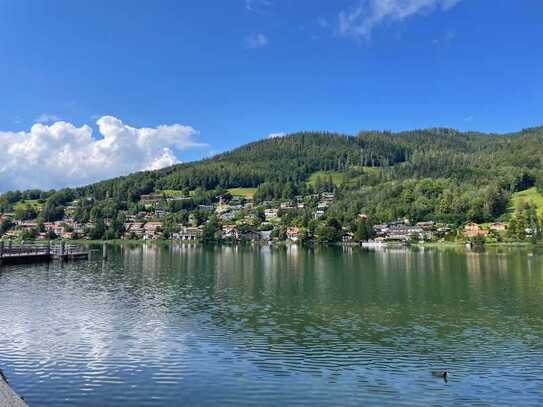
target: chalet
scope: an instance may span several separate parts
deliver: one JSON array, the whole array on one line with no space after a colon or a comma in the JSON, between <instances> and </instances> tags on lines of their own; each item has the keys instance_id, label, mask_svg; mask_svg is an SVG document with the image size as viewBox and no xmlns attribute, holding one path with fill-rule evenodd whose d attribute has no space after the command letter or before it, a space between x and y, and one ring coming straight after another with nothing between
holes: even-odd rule
<instances>
[{"instance_id":1,"label":"chalet","mask_svg":"<svg viewBox=\"0 0 543 407\"><path fill-rule=\"evenodd\" d=\"M73 230L74 233L78 235L80 235L84 233L84 229L82 225L78 223L74 222L68 224Z\"/></svg>"},{"instance_id":2,"label":"chalet","mask_svg":"<svg viewBox=\"0 0 543 407\"><path fill-rule=\"evenodd\" d=\"M280 208L284 210L287 210L296 209L296 206L291 202L283 202L280 204Z\"/></svg>"},{"instance_id":3,"label":"chalet","mask_svg":"<svg viewBox=\"0 0 543 407\"><path fill-rule=\"evenodd\" d=\"M152 221L145 223L143 227L144 231L144 239L151 239L151 240L155 239L159 237L162 226L162 222L155 221Z\"/></svg>"},{"instance_id":4,"label":"chalet","mask_svg":"<svg viewBox=\"0 0 543 407\"><path fill-rule=\"evenodd\" d=\"M387 240L392 240L405 241L411 238L420 239L420 240L424 239L423 229L417 226L413 226L402 224L393 224L388 227L387 234Z\"/></svg>"},{"instance_id":5,"label":"chalet","mask_svg":"<svg viewBox=\"0 0 543 407\"><path fill-rule=\"evenodd\" d=\"M201 238L203 234L203 232L202 228L198 227L183 227L181 231L173 234L173 238L177 240L191 241L195 241Z\"/></svg>"},{"instance_id":6,"label":"chalet","mask_svg":"<svg viewBox=\"0 0 543 407\"><path fill-rule=\"evenodd\" d=\"M482 229L480 225L476 223L472 222L470 222L464 226L463 232L463 236L467 238L482 237L486 237L488 234L488 230Z\"/></svg>"},{"instance_id":7,"label":"chalet","mask_svg":"<svg viewBox=\"0 0 543 407\"><path fill-rule=\"evenodd\" d=\"M74 232L65 232L61 235L62 239L73 239L75 236Z\"/></svg>"},{"instance_id":8,"label":"chalet","mask_svg":"<svg viewBox=\"0 0 543 407\"><path fill-rule=\"evenodd\" d=\"M276 219L279 217L279 213L278 209L265 209L265 216L266 220Z\"/></svg>"},{"instance_id":9,"label":"chalet","mask_svg":"<svg viewBox=\"0 0 543 407\"><path fill-rule=\"evenodd\" d=\"M342 237L342 241L346 243L352 242L354 238L354 233L350 232L346 232Z\"/></svg>"},{"instance_id":10,"label":"chalet","mask_svg":"<svg viewBox=\"0 0 543 407\"><path fill-rule=\"evenodd\" d=\"M388 229L388 224L376 224L378 225L374 225L373 228L375 232L378 236L383 236L387 233Z\"/></svg>"},{"instance_id":11,"label":"chalet","mask_svg":"<svg viewBox=\"0 0 543 407\"><path fill-rule=\"evenodd\" d=\"M239 231L236 225L223 225L221 231L221 235L223 239L231 239L238 240L240 236Z\"/></svg>"},{"instance_id":12,"label":"chalet","mask_svg":"<svg viewBox=\"0 0 543 407\"><path fill-rule=\"evenodd\" d=\"M427 238L432 238L429 234L424 232L423 228L419 226L414 226L406 224L403 220L398 220L398 221L382 224L374 225L373 229L376 232L377 236L382 237L388 240L403 241L414 238L421 240Z\"/></svg>"},{"instance_id":13,"label":"chalet","mask_svg":"<svg viewBox=\"0 0 543 407\"><path fill-rule=\"evenodd\" d=\"M152 193L148 194L142 195L140 197L140 202L147 204L155 203L164 199L165 199L164 195L159 193Z\"/></svg>"},{"instance_id":14,"label":"chalet","mask_svg":"<svg viewBox=\"0 0 543 407\"><path fill-rule=\"evenodd\" d=\"M325 192L321 194L321 200L328 203L333 203L335 199L335 193Z\"/></svg>"},{"instance_id":15,"label":"chalet","mask_svg":"<svg viewBox=\"0 0 543 407\"><path fill-rule=\"evenodd\" d=\"M492 223L489 227L490 230L493 231L498 232L502 232L506 231L508 226L506 223L500 222L495 222L497 223Z\"/></svg>"},{"instance_id":16,"label":"chalet","mask_svg":"<svg viewBox=\"0 0 543 407\"><path fill-rule=\"evenodd\" d=\"M367 220L368 219L368 215L364 213L360 213L358 216L359 218L363 220Z\"/></svg>"},{"instance_id":17,"label":"chalet","mask_svg":"<svg viewBox=\"0 0 543 407\"><path fill-rule=\"evenodd\" d=\"M435 222L431 221L422 221L424 222L419 222L415 225L425 231L431 231L435 230L436 227Z\"/></svg>"},{"instance_id":18,"label":"chalet","mask_svg":"<svg viewBox=\"0 0 543 407\"><path fill-rule=\"evenodd\" d=\"M129 222L124 224L125 234L125 236L135 235L137 238L143 237L145 231L144 230L144 223L142 222Z\"/></svg>"},{"instance_id":19,"label":"chalet","mask_svg":"<svg viewBox=\"0 0 543 407\"><path fill-rule=\"evenodd\" d=\"M290 240L294 241L298 241L300 233L300 229L298 227L294 226L295 227L289 227L286 232L287 238Z\"/></svg>"},{"instance_id":20,"label":"chalet","mask_svg":"<svg viewBox=\"0 0 543 407\"><path fill-rule=\"evenodd\" d=\"M443 237L448 234L452 231L452 228L450 226L444 225L446 226L441 226L437 228L436 233L437 236L439 237Z\"/></svg>"}]
</instances>

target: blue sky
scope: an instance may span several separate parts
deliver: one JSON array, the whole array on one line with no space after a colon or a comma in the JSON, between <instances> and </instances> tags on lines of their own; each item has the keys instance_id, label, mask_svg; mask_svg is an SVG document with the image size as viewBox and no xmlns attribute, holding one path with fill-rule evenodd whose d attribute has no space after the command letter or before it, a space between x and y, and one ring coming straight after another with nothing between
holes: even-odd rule
<instances>
[{"instance_id":1,"label":"blue sky","mask_svg":"<svg viewBox=\"0 0 543 407\"><path fill-rule=\"evenodd\" d=\"M305 130L329 130L350 133L363 129L405 129L440 126L502 132L543 124L543 6L540 0L224 0L212 2L192 1L50 1L0 0L0 145L11 159L11 172L20 165L21 155L11 155L12 144L30 137L33 123L44 122L35 132L54 134L48 127L60 119L77 128L88 124L95 140L104 137L95 122L102 116L111 116L136 129L178 124L185 126L183 143L164 136L156 135L152 151L140 150L149 168L162 156L161 147L167 148L176 159L185 161L199 158L277 133ZM59 181L53 171L47 181L32 183L25 177L0 187L57 186L64 182L83 183L110 173L95 174L93 168L83 168L90 176ZM134 166L112 169L111 175L139 169ZM96 146L83 142L83 148L96 150ZM51 147L56 155L61 142Z\"/></svg>"}]
</instances>

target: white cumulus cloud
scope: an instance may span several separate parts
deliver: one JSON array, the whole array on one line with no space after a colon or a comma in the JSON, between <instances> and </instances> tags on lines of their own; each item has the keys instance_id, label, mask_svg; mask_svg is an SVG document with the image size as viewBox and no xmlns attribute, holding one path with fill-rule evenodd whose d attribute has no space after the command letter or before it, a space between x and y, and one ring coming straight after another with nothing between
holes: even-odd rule
<instances>
[{"instance_id":1,"label":"white cumulus cloud","mask_svg":"<svg viewBox=\"0 0 543 407\"><path fill-rule=\"evenodd\" d=\"M347 11L341 11L339 15L339 34L346 36L350 36L359 39L369 39L374 28L385 21L401 21L412 16L423 13L429 13L436 10L447 11L457 4L462 0L361 0L358 5Z\"/></svg>"},{"instance_id":2,"label":"white cumulus cloud","mask_svg":"<svg viewBox=\"0 0 543 407\"><path fill-rule=\"evenodd\" d=\"M40 188L44 189L80 185L103 179L143 170L157 169L172 165L179 162L174 152L206 145L196 142L197 131L191 127L179 124L163 125L153 128L136 128L125 124L120 120L112 116L103 116L96 121L100 134L94 138L92 128L87 125L79 127L67 122L59 121L50 125L42 124L34 124L29 131L17 132L0 132L0 191L15 189Z\"/></svg>"}]
</instances>

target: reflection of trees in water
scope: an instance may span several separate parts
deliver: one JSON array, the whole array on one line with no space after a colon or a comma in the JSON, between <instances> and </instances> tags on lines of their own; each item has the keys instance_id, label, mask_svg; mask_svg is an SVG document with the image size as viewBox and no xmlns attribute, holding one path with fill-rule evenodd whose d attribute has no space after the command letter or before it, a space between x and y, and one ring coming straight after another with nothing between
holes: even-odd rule
<instances>
[{"instance_id":1,"label":"reflection of trees in water","mask_svg":"<svg viewBox=\"0 0 543 407\"><path fill-rule=\"evenodd\" d=\"M485 345L489 341L508 342L514 338L526 340L528 334L541 336L541 258L521 252L506 253L493 251L466 253L462 250L416 250L396 249L381 251L327 247L306 249L295 246L282 247L266 246L216 246L208 247L183 245L149 246L124 249L123 266L132 273L141 274L141 284L152 286L166 308L165 312L195 319L200 329L219 341L269 356L275 352L293 352L317 358L324 352L331 352L338 356L344 353L354 357L371 356L377 351L384 356L396 357L398 353L428 355L462 349L468 356L472 348Z\"/></svg>"}]
</instances>

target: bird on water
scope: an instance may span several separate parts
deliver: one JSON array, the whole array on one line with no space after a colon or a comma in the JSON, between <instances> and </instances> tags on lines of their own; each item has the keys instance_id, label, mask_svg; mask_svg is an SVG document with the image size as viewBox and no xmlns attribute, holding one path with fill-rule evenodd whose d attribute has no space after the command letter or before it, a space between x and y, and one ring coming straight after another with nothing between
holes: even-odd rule
<instances>
[{"instance_id":1,"label":"bird on water","mask_svg":"<svg viewBox=\"0 0 543 407\"><path fill-rule=\"evenodd\" d=\"M439 371L432 371L432 375L436 377L442 378L445 382L448 382L448 372L445 370L441 370Z\"/></svg>"}]
</instances>

